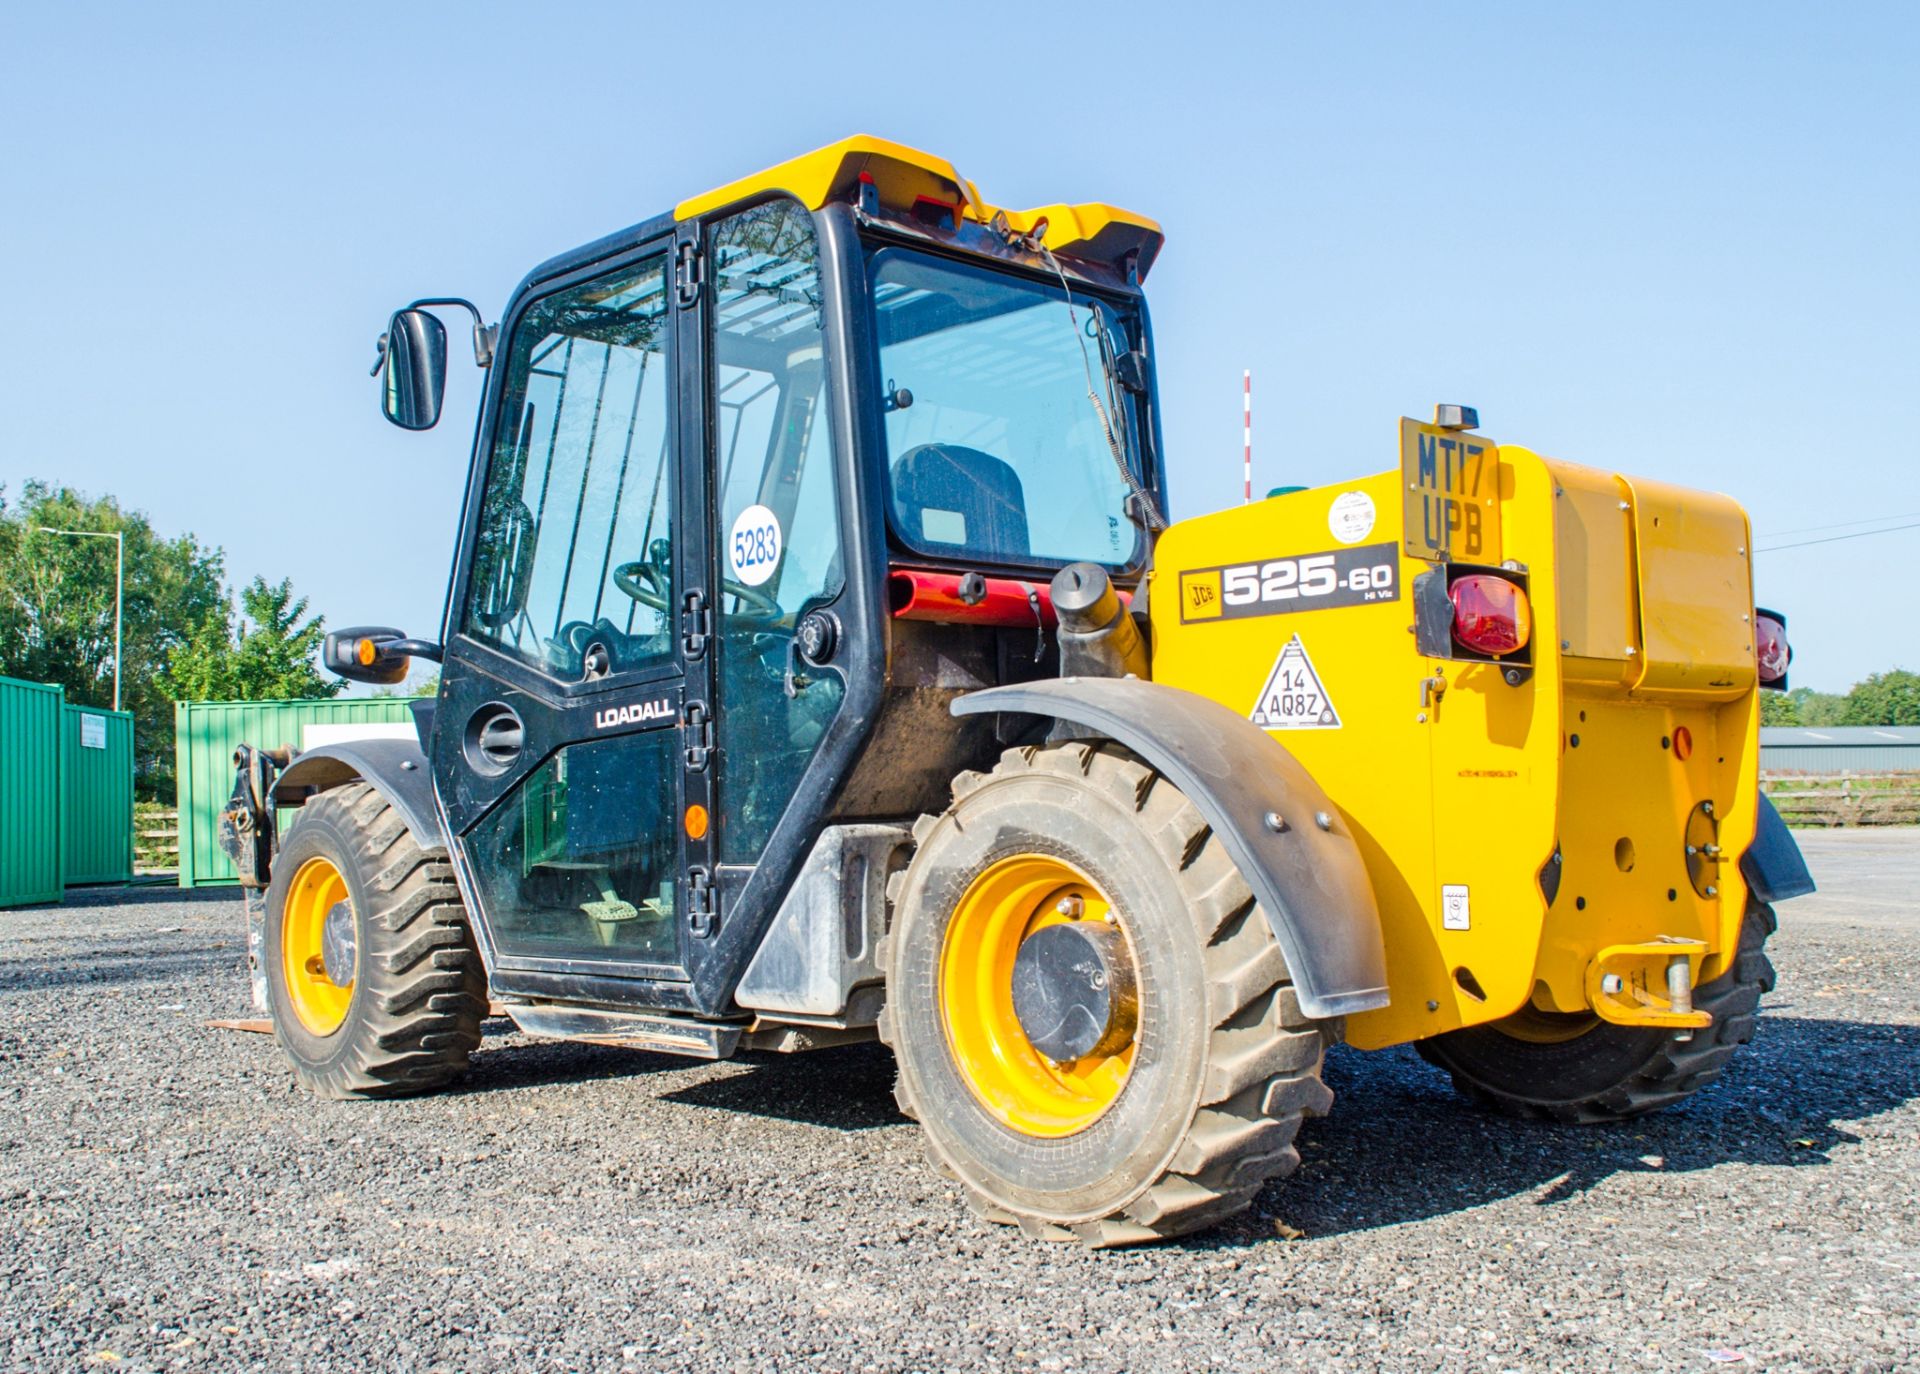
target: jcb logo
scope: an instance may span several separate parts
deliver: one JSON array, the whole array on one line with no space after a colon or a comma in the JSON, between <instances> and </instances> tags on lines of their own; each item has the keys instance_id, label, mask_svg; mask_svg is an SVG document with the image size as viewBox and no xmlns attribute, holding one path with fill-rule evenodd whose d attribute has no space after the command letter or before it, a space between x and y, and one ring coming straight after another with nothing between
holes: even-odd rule
<instances>
[{"instance_id":1,"label":"jcb logo","mask_svg":"<svg viewBox=\"0 0 1920 1374\"><path fill-rule=\"evenodd\" d=\"M1182 621L1214 619L1222 615L1220 569L1181 573Z\"/></svg>"}]
</instances>

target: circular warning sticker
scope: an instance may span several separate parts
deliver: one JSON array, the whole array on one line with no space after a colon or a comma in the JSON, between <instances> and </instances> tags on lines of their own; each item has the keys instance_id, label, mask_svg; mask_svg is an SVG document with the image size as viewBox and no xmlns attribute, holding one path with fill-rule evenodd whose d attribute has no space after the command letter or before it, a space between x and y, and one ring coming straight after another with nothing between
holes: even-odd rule
<instances>
[{"instance_id":1,"label":"circular warning sticker","mask_svg":"<svg viewBox=\"0 0 1920 1374\"><path fill-rule=\"evenodd\" d=\"M766 583L777 569L782 549L782 533L777 517L764 505L755 504L742 511L733 522L727 545L728 564L735 580L744 585L756 587Z\"/></svg>"},{"instance_id":2,"label":"circular warning sticker","mask_svg":"<svg viewBox=\"0 0 1920 1374\"><path fill-rule=\"evenodd\" d=\"M1364 492L1348 491L1335 498L1329 512L1328 520L1331 536L1345 544L1354 544L1367 537L1375 529L1376 511L1373 500Z\"/></svg>"}]
</instances>

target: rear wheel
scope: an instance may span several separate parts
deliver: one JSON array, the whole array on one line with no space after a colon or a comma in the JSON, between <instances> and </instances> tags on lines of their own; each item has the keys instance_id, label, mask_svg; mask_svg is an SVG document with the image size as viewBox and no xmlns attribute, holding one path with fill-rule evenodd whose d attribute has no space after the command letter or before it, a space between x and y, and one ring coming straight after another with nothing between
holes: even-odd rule
<instances>
[{"instance_id":1,"label":"rear wheel","mask_svg":"<svg viewBox=\"0 0 1920 1374\"><path fill-rule=\"evenodd\" d=\"M1762 994L1773 989L1775 975L1763 947L1777 924L1771 907L1750 899L1732 967L1695 991L1694 1006L1714 1018L1688 1040L1678 1040L1670 1030L1612 1025L1589 1014L1563 1015L1527 1008L1497 1023L1459 1030L1418 1043L1421 1056L1449 1073L1456 1088L1474 1100L1509 1114L1568 1122L1598 1122L1628 1119L1685 1099L1717 1079L1737 1048L1752 1039Z\"/></svg>"},{"instance_id":2,"label":"rear wheel","mask_svg":"<svg viewBox=\"0 0 1920 1374\"><path fill-rule=\"evenodd\" d=\"M385 798L367 784L355 783L322 793L304 805L276 859L266 902L266 957L269 1005L278 1039L301 1082L321 1096L335 1098L403 1095L437 1088L464 1068L479 1039L487 1004L485 977L447 861L422 849Z\"/></svg>"},{"instance_id":3,"label":"rear wheel","mask_svg":"<svg viewBox=\"0 0 1920 1374\"><path fill-rule=\"evenodd\" d=\"M1070 745L1010 751L990 775L963 774L945 815L921 818L914 861L896 880L893 926L885 949L889 1001L880 1030L899 1058L898 1102L922 1124L934 1164L960 1181L977 1213L1045 1237L1108 1245L1156 1240L1209 1226L1246 1207L1264 1183L1297 1167L1294 1137L1304 1114L1324 1112L1332 1098L1320 1080L1322 1032L1302 1014L1277 944L1248 887L1192 803L1155 771L1116 746Z\"/></svg>"}]
</instances>

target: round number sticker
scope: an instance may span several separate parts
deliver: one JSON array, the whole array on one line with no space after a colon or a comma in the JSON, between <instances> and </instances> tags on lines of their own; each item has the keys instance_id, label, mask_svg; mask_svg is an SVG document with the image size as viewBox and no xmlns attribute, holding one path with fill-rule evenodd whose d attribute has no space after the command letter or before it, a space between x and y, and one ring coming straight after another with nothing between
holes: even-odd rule
<instances>
[{"instance_id":1,"label":"round number sticker","mask_svg":"<svg viewBox=\"0 0 1920 1374\"><path fill-rule=\"evenodd\" d=\"M1355 543L1372 533L1376 518L1375 504L1365 492L1349 491L1335 498L1330 508L1328 520L1331 535L1345 545Z\"/></svg>"},{"instance_id":2,"label":"round number sticker","mask_svg":"<svg viewBox=\"0 0 1920 1374\"><path fill-rule=\"evenodd\" d=\"M782 532L775 514L765 506L756 504L742 511L732 524L727 547L727 559L733 578L743 585L757 587L767 582L777 569L782 551Z\"/></svg>"}]
</instances>

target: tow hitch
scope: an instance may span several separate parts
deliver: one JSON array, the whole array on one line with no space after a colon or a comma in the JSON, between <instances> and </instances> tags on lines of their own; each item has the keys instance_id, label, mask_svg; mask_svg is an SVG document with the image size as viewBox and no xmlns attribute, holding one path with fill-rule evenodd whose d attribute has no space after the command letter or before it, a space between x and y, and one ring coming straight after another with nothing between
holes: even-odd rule
<instances>
[{"instance_id":1,"label":"tow hitch","mask_svg":"<svg viewBox=\"0 0 1920 1374\"><path fill-rule=\"evenodd\" d=\"M1589 966L1586 979L1589 1002L1601 1019L1619 1025L1669 1027L1690 1038L1692 1031L1712 1024L1711 1015L1693 1008L1693 990L1699 968L1709 952L1705 941L1675 937L1663 937L1651 942L1614 945L1603 948Z\"/></svg>"}]
</instances>

